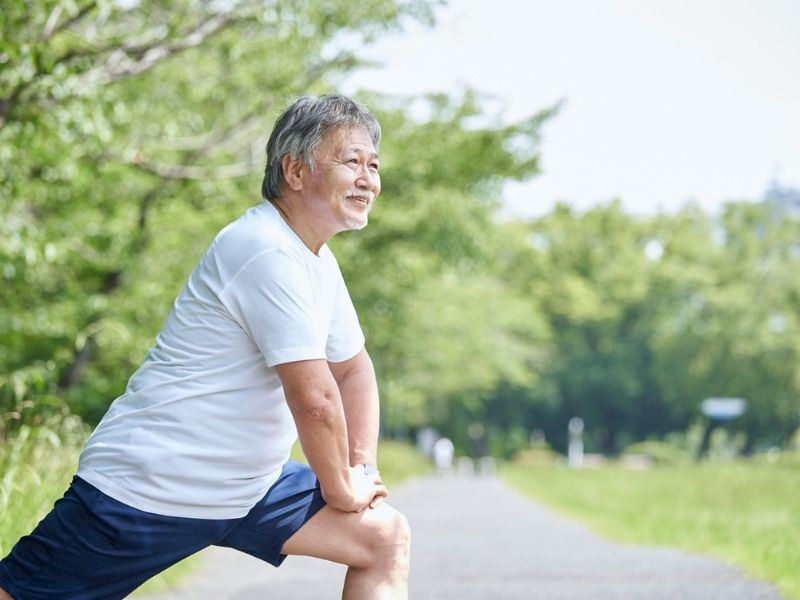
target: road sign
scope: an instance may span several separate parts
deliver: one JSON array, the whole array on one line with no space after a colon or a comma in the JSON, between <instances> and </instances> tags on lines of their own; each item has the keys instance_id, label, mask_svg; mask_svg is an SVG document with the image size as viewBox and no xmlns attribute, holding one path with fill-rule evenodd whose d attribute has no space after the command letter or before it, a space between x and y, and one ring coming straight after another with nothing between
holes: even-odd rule
<instances>
[{"instance_id":1,"label":"road sign","mask_svg":"<svg viewBox=\"0 0 800 600\"><path fill-rule=\"evenodd\" d=\"M739 416L745 412L747 405L747 400L742 398L722 397L714 397L704 399L701 404L701 409L704 415L709 418L720 421L725 421L730 420Z\"/></svg>"}]
</instances>

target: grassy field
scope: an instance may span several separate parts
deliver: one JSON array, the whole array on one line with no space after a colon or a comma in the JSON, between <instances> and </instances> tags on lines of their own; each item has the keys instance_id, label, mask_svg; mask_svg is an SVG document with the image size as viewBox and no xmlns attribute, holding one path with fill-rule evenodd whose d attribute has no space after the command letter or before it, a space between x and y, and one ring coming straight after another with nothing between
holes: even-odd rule
<instances>
[{"instance_id":1,"label":"grassy field","mask_svg":"<svg viewBox=\"0 0 800 600\"><path fill-rule=\"evenodd\" d=\"M0 557L5 556L19 539L33 530L41 519L52 509L54 502L64 494L76 470L80 451L88 433L78 418L70 418L51 427L24 429L12 440L0 446L0 540ZM147 582L137 593L148 594L167 590L193 570L194 562L190 557Z\"/></svg>"},{"instance_id":2,"label":"grassy field","mask_svg":"<svg viewBox=\"0 0 800 600\"><path fill-rule=\"evenodd\" d=\"M0 446L0 557L5 556L20 537L31 532L39 521L52 507L54 502L62 496L76 470L79 453L87 434L86 430L76 421L66 431L62 423L58 431L42 428L25 430L11 442ZM381 442L379 453L383 478L390 490L409 477L431 471L430 463L409 445L391 441ZM135 596L144 596L164 591L189 574L196 566L196 561L190 557L150 580L137 591ZM297 446L294 457L302 460L302 454Z\"/></svg>"},{"instance_id":3,"label":"grassy field","mask_svg":"<svg viewBox=\"0 0 800 600\"><path fill-rule=\"evenodd\" d=\"M741 567L748 575L775 583L788 598L800 599L800 466L749 462L736 462L652 468L644 471L632 471L613 466L595 470L577 471L555 466L533 466L511 465L504 467L500 473L512 486L565 514L585 522L603 536L623 542L676 547L716 556Z\"/></svg>"},{"instance_id":4,"label":"grassy field","mask_svg":"<svg viewBox=\"0 0 800 600\"><path fill-rule=\"evenodd\" d=\"M43 516L52 508L54 501L63 495L76 469L80 449L86 434L78 430L67 436L45 428L24 428L17 437L5 444L0 445L0 522L0 556L5 556L20 537L29 533Z\"/></svg>"}]
</instances>

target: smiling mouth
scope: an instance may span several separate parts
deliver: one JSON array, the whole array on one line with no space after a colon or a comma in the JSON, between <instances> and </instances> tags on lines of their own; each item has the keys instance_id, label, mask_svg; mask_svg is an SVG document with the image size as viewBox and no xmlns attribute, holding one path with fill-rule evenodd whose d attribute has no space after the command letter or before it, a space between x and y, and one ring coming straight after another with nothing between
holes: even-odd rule
<instances>
[{"instance_id":1,"label":"smiling mouth","mask_svg":"<svg viewBox=\"0 0 800 600\"><path fill-rule=\"evenodd\" d=\"M364 196L348 195L346 198L357 203L363 205L361 206L367 207L371 204L372 198L368 196Z\"/></svg>"}]
</instances>

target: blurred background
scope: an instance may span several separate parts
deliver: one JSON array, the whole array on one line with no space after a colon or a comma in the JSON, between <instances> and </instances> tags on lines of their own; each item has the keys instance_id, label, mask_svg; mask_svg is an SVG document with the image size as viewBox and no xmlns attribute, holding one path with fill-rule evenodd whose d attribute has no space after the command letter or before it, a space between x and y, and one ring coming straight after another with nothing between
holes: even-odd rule
<instances>
[{"instance_id":1,"label":"blurred background","mask_svg":"<svg viewBox=\"0 0 800 600\"><path fill-rule=\"evenodd\" d=\"M511 2L396 0L217 1L79 0L59 2L2 0L0 55L0 463L3 485L0 505L8 516L27 481L48 499L45 481L64 473L53 489L63 490L82 442L141 362L192 268L217 231L259 200L268 129L284 106L301 93L348 92L367 104L381 120L383 191L366 230L332 240L368 341L381 386L383 438L430 446L439 435L452 439L456 456L556 463L568 453L570 420L588 465L627 455L643 457L643 464L758 455L786 461L800 445L800 43L796 2ZM707 398L739 398L720 412L700 409Z\"/></svg>"}]
</instances>

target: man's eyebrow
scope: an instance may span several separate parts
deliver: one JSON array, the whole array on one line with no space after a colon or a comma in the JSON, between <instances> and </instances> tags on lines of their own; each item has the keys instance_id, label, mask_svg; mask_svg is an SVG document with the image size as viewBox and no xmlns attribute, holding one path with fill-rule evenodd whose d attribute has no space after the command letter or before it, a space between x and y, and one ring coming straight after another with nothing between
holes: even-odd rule
<instances>
[{"instance_id":1,"label":"man's eyebrow","mask_svg":"<svg viewBox=\"0 0 800 600\"><path fill-rule=\"evenodd\" d=\"M364 153L364 150L356 146L354 146L347 149L348 152L354 152L360 154ZM380 158L378 153L376 152L371 152L370 154L371 158L378 159Z\"/></svg>"}]
</instances>

